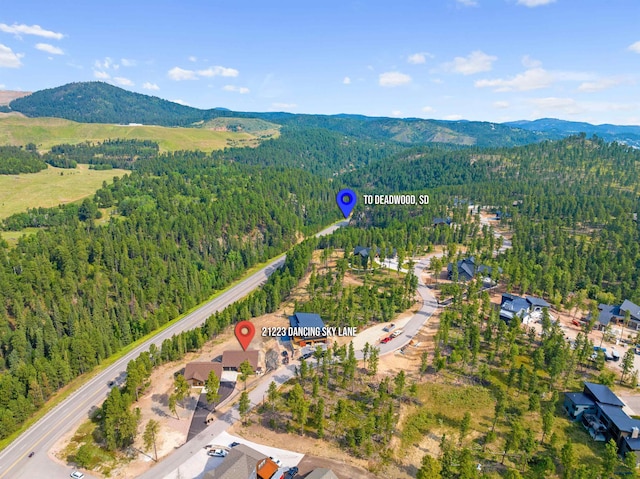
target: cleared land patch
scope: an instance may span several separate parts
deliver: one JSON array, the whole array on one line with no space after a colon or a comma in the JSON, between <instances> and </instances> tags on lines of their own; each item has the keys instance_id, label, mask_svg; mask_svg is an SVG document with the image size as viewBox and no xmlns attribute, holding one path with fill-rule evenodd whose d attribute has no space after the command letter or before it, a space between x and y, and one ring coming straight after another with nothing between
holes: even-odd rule
<instances>
[{"instance_id":1,"label":"cleared land patch","mask_svg":"<svg viewBox=\"0 0 640 479\"><path fill-rule=\"evenodd\" d=\"M242 131L219 131L203 128L164 127L147 125L134 126L96 123L81 123L55 118L29 118L13 113L0 114L0 144L25 145L31 142L36 144L39 150L47 150L56 144L67 143L74 144L86 141L103 141L107 139L124 138L157 141L162 151L193 150L211 151L231 146L255 146L266 136L261 132L250 133ZM277 136L277 130L271 130L267 137Z\"/></svg>"},{"instance_id":2,"label":"cleared land patch","mask_svg":"<svg viewBox=\"0 0 640 479\"><path fill-rule=\"evenodd\" d=\"M29 208L44 207L51 207L80 200L95 193L102 185L104 181L110 183L115 176L120 177L129 172L121 169L103 170L90 170L89 165L81 164L76 169L62 169L49 166L46 170L36 173L13 175L0 175L0 220L13 214L25 211Z\"/></svg>"}]
</instances>

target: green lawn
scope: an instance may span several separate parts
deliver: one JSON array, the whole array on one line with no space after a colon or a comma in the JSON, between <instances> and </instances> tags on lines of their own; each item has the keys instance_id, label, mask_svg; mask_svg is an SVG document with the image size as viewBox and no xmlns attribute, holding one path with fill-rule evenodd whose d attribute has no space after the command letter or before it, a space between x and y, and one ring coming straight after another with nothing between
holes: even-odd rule
<instances>
[{"instance_id":1,"label":"green lawn","mask_svg":"<svg viewBox=\"0 0 640 479\"><path fill-rule=\"evenodd\" d=\"M29 118L13 114L0 114L0 144L23 145L33 141L40 150L48 150L54 145L64 143L76 144L86 141L102 141L106 139L125 138L157 141L162 151L191 150L213 151L228 146L256 146L263 132L238 132L218 131L202 128L187 128L151 126L123 126L111 124L89 123L81 123L55 118ZM269 135L277 136L277 130L270 130Z\"/></svg>"},{"instance_id":2,"label":"green lawn","mask_svg":"<svg viewBox=\"0 0 640 479\"><path fill-rule=\"evenodd\" d=\"M0 220L13 214L24 211L28 208L41 207L51 207L80 200L95 193L101 186L104 181L111 182L114 176L122 176L129 171L120 169L104 170L90 170L88 165L82 164L74 169L62 169L49 166L47 170L36 173L13 175L0 175Z\"/></svg>"}]
</instances>

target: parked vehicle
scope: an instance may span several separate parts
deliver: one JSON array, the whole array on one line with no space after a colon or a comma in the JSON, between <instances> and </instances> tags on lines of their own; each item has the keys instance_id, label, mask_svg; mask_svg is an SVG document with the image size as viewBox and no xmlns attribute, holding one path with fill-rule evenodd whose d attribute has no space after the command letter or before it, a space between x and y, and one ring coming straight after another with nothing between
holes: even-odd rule
<instances>
[{"instance_id":1,"label":"parked vehicle","mask_svg":"<svg viewBox=\"0 0 640 479\"><path fill-rule=\"evenodd\" d=\"M390 342L392 338L393 337L389 336L384 338L380 341L382 344L385 344L389 342L389 340Z\"/></svg>"},{"instance_id":2,"label":"parked vehicle","mask_svg":"<svg viewBox=\"0 0 640 479\"><path fill-rule=\"evenodd\" d=\"M614 362L618 362L620 360L620 356L618 352L614 350L612 350L611 353L612 359Z\"/></svg>"},{"instance_id":3,"label":"parked vehicle","mask_svg":"<svg viewBox=\"0 0 640 479\"><path fill-rule=\"evenodd\" d=\"M282 467L282 462L278 459L270 456L269 458L276 464L279 468Z\"/></svg>"},{"instance_id":4,"label":"parked vehicle","mask_svg":"<svg viewBox=\"0 0 640 479\"><path fill-rule=\"evenodd\" d=\"M75 479L82 479L84 478L84 474L78 471L74 471L70 474L70 478L71 477Z\"/></svg>"},{"instance_id":5,"label":"parked vehicle","mask_svg":"<svg viewBox=\"0 0 640 479\"><path fill-rule=\"evenodd\" d=\"M391 334L391 338L395 338L399 336L404 332L402 331L404 330L400 329L395 331Z\"/></svg>"},{"instance_id":6,"label":"parked vehicle","mask_svg":"<svg viewBox=\"0 0 640 479\"><path fill-rule=\"evenodd\" d=\"M222 449L212 449L214 450L209 450L207 454L210 456L215 457L226 457L228 453L228 452Z\"/></svg>"},{"instance_id":7,"label":"parked vehicle","mask_svg":"<svg viewBox=\"0 0 640 479\"><path fill-rule=\"evenodd\" d=\"M392 323L383 328L383 331L388 332L393 330L396 324Z\"/></svg>"},{"instance_id":8,"label":"parked vehicle","mask_svg":"<svg viewBox=\"0 0 640 479\"><path fill-rule=\"evenodd\" d=\"M285 479L293 479L298 472L299 471L298 467L292 467L285 473L284 478Z\"/></svg>"},{"instance_id":9,"label":"parked vehicle","mask_svg":"<svg viewBox=\"0 0 640 479\"><path fill-rule=\"evenodd\" d=\"M313 355L314 354L310 352L308 353L307 353L301 356L301 359L305 359L306 360L312 357Z\"/></svg>"},{"instance_id":10,"label":"parked vehicle","mask_svg":"<svg viewBox=\"0 0 640 479\"><path fill-rule=\"evenodd\" d=\"M640 355L640 346L636 346L635 349L635 354L636 354Z\"/></svg>"},{"instance_id":11,"label":"parked vehicle","mask_svg":"<svg viewBox=\"0 0 640 479\"><path fill-rule=\"evenodd\" d=\"M235 447L241 444L238 442L234 442L236 441L232 442L229 446L231 448Z\"/></svg>"}]
</instances>

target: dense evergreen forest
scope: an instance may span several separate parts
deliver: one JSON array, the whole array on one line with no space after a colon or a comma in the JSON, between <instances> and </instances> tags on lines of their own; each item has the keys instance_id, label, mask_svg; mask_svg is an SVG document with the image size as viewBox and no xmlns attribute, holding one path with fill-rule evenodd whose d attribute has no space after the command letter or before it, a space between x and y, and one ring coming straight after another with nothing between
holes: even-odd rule
<instances>
[{"instance_id":1,"label":"dense evergreen forest","mask_svg":"<svg viewBox=\"0 0 640 479\"><path fill-rule=\"evenodd\" d=\"M512 146L565 136L554 133L550 134L499 124L484 122L426 120L417 118L404 119L367 117L356 115L315 115L274 112L236 112L221 108L202 110L178 104L154 97L128 91L103 82L69 83L59 87L38 91L28 96L13 100L10 105L11 110L20 112L30 117L60 117L79 122L98 123L139 123L166 126L198 126L203 122L218 118L252 118L264 120L291 128L304 130L321 128L352 137L377 141L395 141L407 144L418 144L431 142L463 145L494 146Z\"/></svg>"},{"instance_id":2,"label":"dense evergreen forest","mask_svg":"<svg viewBox=\"0 0 640 479\"><path fill-rule=\"evenodd\" d=\"M0 174L9 174L34 173L46 169L47 166L35 149L35 144L32 148L25 148L13 146L0 146Z\"/></svg>"},{"instance_id":3,"label":"dense evergreen forest","mask_svg":"<svg viewBox=\"0 0 640 479\"><path fill-rule=\"evenodd\" d=\"M626 300L640 301L640 232L634 216L640 209L638 194L640 190L640 152L630 147L580 135L556 142L546 142L510 149L479 149L443 150L431 147L423 147L396 154L395 160L373 163L362 171L352 172L343 176L344 182L358 188L359 192L386 192L421 191L427 187L432 199L427 208L363 208L361 222L387 228L394 224L403 229L402 222L421 216L427 209L454 204L458 197L479 205L491 205L494 211L500 211L504 222L514 231L513 246L500 260L510 287L516 287L526 292L544 295L556 303L566 302L573 292L586 289L590 298L605 302Z\"/></svg>"},{"instance_id":4,"label":"dense evergreen forest","mask_svg":"<svg viewBox=\"0 0 640 479\"><path fill-rule=\"evenodd\" d=\"M126 139L110 139L101 143L86 142L74 145L64 144L53 146L49 152L44 155L44 161L57 167L75 167L75 164L80 163L95 165L109 165L116 168L133 169L135 161L155 158L159 151L159 144L148 140Z\"/></svg>"},{"instance_id":5,"label":"dense evergreen forest","mask_svg":"<svg viewBox=\"0 0 640 479\"><path fill-rule=\"evenodd\" d=\"M183 152L150 159L144 171L137 171L99 190L92 201L56 209L61 218L58 225L24 238L11 250L4 242L0 247L0 367L0 437L5 437L13 431L54 392L74 377L89 370L111 354L206 299L215 290L225 286L249 267L288 249L298 240L300 233L310 233L339 218L337 210L326 205L334 201L335 190L326 181L301 171L252 167L220 161L200 153ZM94 223L99 208L109 208L113 217L102 227Z\"/></svg>"}]
</instances>

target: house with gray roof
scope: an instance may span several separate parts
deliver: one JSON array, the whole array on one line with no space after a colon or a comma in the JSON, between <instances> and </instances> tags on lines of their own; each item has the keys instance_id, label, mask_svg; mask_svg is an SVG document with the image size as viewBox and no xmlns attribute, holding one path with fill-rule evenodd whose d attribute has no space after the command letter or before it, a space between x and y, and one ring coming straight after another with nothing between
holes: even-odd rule
<instances>
[{"instance_id":1,"label":"house with gray roof","mask_svg":"<svg viewBox=\"0 0 640 479\"><path fill-rule=\"evenodd\" d=\"M491 277L493 270L491 266L481 264L477 264L475 256L471 256L458 261L455 263L449 263L447 267L448 275L448 279L452 280L455 276L455 271L457 271L458 279L460 281L469 281L475 277L478 273L484 277ZM498 267L498 272L502 273L502 269Z\"/></svg>"},{"instance_id":2,"label":"house with gray roof","mask_svg":"<svg viewBox=\"0 0 640 479\"><path fill-rule=\"evenodd\" d=\"M515 317L519 317L524 324L528 323L530 319L540 316L540 313L546 308L550 308L550 304L542 298L531 296L522 297L504 292L502 296L500 308L500 318L508 323Z\"/></svg>"},{"instance_id":3,"label":"house with gray roof","mask_svg":"<svg viewBox=\"0 0 640 479\"><path fill-rule=\"evenodd\" d=\"M331 470L326 468L317 468L305 477L308 479L339 479L337 475Z\"/></svg>"},{"instance_id":4,"label":"house with gray roof","mask_svg":"<svg viewBox=\"0 0 640 479\"><path fill-rule=\"evenodd\" d=\"M628 326L627 327L634 330L640 330L640 306L638 306L629 300L624 300L621 305L617 305L599 304L598 307L599 312L598 317L598 325L599 329L603 329L610 324L615 324L623 322L628 312L630 319Z\"/></svg>"},{"instance_id":5,"label":"house with gray roof","mask_svg":"<svg viewBox=\"0 0 640 479\"><path fill-rule=\"evenodd\" d=\"M619 451L623 456L627 452L632 452L640 458L640 420L632 418L623 410L625 405L609 387L600 384L585 382L583 391L565 393L563 407L572 420L581 421L593 439L597 441L606 441L613 439L617 444Z\"/></svg>"}]
</instances>

